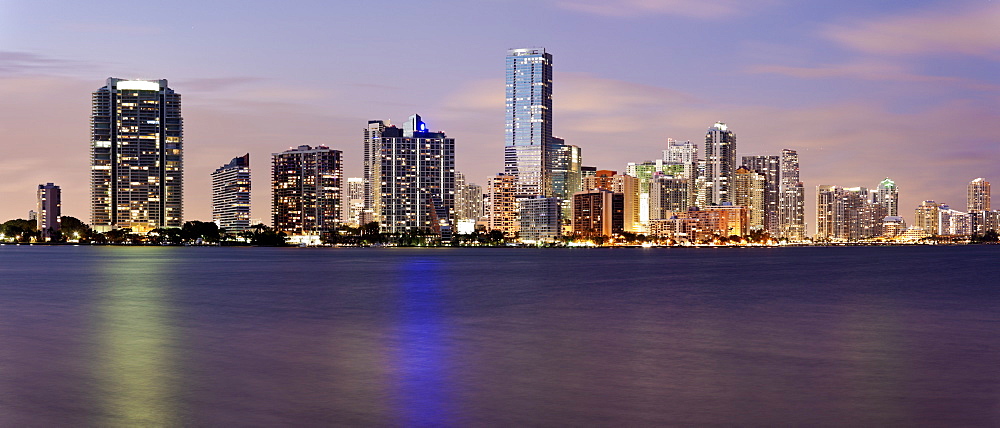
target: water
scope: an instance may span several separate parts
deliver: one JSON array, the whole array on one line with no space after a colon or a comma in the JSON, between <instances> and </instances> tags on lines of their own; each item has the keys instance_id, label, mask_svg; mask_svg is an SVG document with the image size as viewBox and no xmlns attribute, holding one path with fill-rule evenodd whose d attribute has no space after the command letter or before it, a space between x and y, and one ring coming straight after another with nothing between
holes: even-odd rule
<instances>
[{"instance_id":1,"label":"water","mask_svg":"<svg viewBox=\"0 0 1000 428\"><path fill-rule=\"evenodd\" d=\"M0 426L386 426L1000 426L1000 246L700 249L365 249L29 247L4 246L0 248Z\"/></svg>"}]
</instances>

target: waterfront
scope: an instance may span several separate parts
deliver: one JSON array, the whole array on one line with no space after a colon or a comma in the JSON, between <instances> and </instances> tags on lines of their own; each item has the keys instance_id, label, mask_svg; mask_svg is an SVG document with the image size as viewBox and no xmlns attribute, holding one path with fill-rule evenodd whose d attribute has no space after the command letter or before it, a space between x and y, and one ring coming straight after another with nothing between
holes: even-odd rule
<instances>
[{"instance_id":1,"label":"waterfront","mask_svg":"<svg viewBox=\"0 0 1000 428\"><path fill-rule=\"evenodd\" d=\"M113 425L531 425L554 426L607 425L987 426L1000 424L1000 300L998 246L803 248L508 249L504 248L362 249L0 246L0 426Z\"/></svg>"}]
</instances>

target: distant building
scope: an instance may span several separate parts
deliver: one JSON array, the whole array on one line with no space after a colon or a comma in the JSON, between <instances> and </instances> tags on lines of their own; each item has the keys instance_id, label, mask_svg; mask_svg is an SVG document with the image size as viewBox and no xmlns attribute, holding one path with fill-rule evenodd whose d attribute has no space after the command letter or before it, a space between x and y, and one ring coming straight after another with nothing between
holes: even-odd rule
<instances>
[{"instance_id":1,"label":"distant building","mask_svg":"<svg viewBox=\"0 0 1000 428\"><path fill-rule=\"evenodd\" d=\"M766 230L765 224L766 214L765 210L766 202L766 182L765 175L749 169L745 167L740 167L734 172L733 179L733 205L742 206L747 208L749 217L749 228L753 230Z\"/></svg>"},{"instance_id":2,"label":"distant building","mask_svg":"<svg viewBox=\"0 0 1000 428\"><path fill-rule=\"evenodd\" d=\"M641 232L639 193L639 182L638 178L632 176L619 174L615 171L605 170L599 170L594 177L588 177L584 179L584 185L585 189L601 189L622 194L624 209L624 227L623 231L635 233Z\"/></svg>"},{"instance_id":3,"label":"distant building","mask_svg":"<svg viewBox=\"0 0 1000 428\"><path fill-rule=\"evenodd\" d=\"M780 164L780 178L779 219L780 235L784 238L794 241L804 240L806 233L804 199L804 185L800 178L799 163L799 158L796 150L782 149Z\"/></svg>"},{"instance_id":4,"label":"distant building","mask_svg":"<svg viewBox=\"0 0 1000 428\"><path fill-rule=\"evenodd\" d=\"M761 225L773 236L780 235L780 221L779 206L781 193L780 186L781 156L742 156L742 163L747 169L763 176L763 196Z\"/></svg>"},{"instance_id":5,"label":"distant building","mask_svg":"<svg viewBox=\"0 0 1000 428\"><path fill-rule=\"evenodd\" d=\"M691 207L686 211L674 213L670 220L676 219L671 226L675 237L682 237L694 241L710 240L715 237L744 236L748 231L748 217L746 208L741 206L727 205L722 205L703 208Z\"/></svg>"},{"instance_id":6,"label":"distant building","mask_svg":"<svg viewBox=\"0 0 1000 428\"><path fill-rule=\"evenodd\" d=\"M962 212L943 207L938 210L938 229L937 234L942 235L963 236L972 235L973 225L972 219L969 213Z\"/></svg>"},{"instance_id":7,"label":"distant building","mask_svg":"<svg viewBox=\"0 0 1000 428\"><path fill-rule=\"evenodd\" d=\"M44 240L49 240L61 227L61 188L51 183L38 185L37 196L37 204L36 227Z\"/></svg>"},{"instance_id":8,"label":"distant building","mask_svg":"<svg viewBox=\"0 0 1000 428\"><path fill-rule=\"evenodd\" d=\"M671 138L668 138L667 143L667 149L663 151L663 160L665 163L690 164L697 162L698 158L698 152L697 145L692 143L691 141L677 141Z\"/></svg>"},{"instance_id":9,"label":"distant building","mask_svg":"<svg viewBox=\"0 0 1000 428\"><path fill-rule=\"evenodd\" d=\"M544 243L557 241L561 233L561 198L548 198L537 195L530 198L518 198L519 210L519 237L522 242L529 243Z\"/></svg>"},{"instance_id":10,"label":"distant building","mask_svg":"<svg viewBox=\"0 0 1000 428\"><path fill-rule=\"evenodd\" d=\"M991 210L991 191L989 182L982 178L976 178L968 184L967 208L969 212L982 211L987 211Z\"/></svg>"},{"instance_id":11,"label":"distant building","mask_svg":"<svg viewBox=\"0 0 1000 428\"><path fill-rule=\"evenodd\" d=\"M689 205L688 196L690 189L689 180L686 178L679 178L674 176L664 175L654 176L650 184L649 199L649 207L650 211L649 216L650 221L655 220L660 220L669 218L673 213L687 211Z\"/></svg>"},{"instance_id":12,"label":"distant building","mask_svg":"<svg viewBox=\"0 0 1000 428\"><path fill-rule=\"evenodd\" d=\"M247 230L252 226L250 222L251 204L251 177L249 153L243 156L234 158L227 164L219 168L212 173L212 211L213 221L220 227L231 232Z\"/></svg>"},{"instance_id":13,"label":"distant building","mask_svg":"<svg viewBox=\"0 0 1000 428\"><path fill-rule=\"evenodd\" d=\"M915 219L914 226L922 230L931 235L937 234L939 230L939 212L943 205L932 200L922 201L922 204L915 209Z\"/></svg>"},{"instance_id":14,"label":"distant building","mask_svg":"<svg viewBox=\"0 0 1000 428\"><path fill-rule=\"evenodd\" d=\"M272 154L272 213L273 225L276 230L292 236L293 241L316 243L321 236L334 230L341 223L342 183L342 152L325 146L310 147L306 144L283 152Z\"/></svg>"},{"instance_id":15,"label":"distant building","mask_svg":"<svg viewBox=\"0 0 1000 428\"><path fill-rule=\"evenodd\" d=\"M882 236L888 238L894 238L903 234L907 228L905 221L902 216L887 216L883 218Z\"/></svg>"},{"instance_id":16,"label":"distant building","mask_svg":"<svg viewBox=\"0 0 1000 428\"><path fill-rule=\"evenodd\" d=\"M364 215L365 211L365 183L363 177L348 177L345 184L342 203L343 207L343 213L342 218L344 223L356 227L366 224L371 221Z\"/></svg>"},{"instance_id":17,"label":"distant building","mask_svg":"<svg viewBox=\"0 0 1000 428\"><path fill-rule=\"evenodd\" d=\"M99 232L128 228L137 233L144 233L156 228L179 227L183 224L183 123L181 115L181 96L168 86L167 80L127 80L116 78L108 78L105 86L92 93L91 142L91 222L94 229Z\"/></svg>"},{"instance_id":18,"label":"distant building","mask_svg":"<svg viewBox=\"0 0 1000 428\"><path fill-rule=\"evenodd\" d=\"M708 129L705 139L706 183L708 187L707 203L713 205L720 205L725 202L732 202L732 181L734 172L739 166L736 160L736 135L724 122L717 122Z\"/></svg>"},{"instance_id":19,"label":"distant building","mask_svg":"<svg viewBox=\"0 0 1000 428\"><path fill-rule=\"evenodd\" d=\"M875 194L875 203L884 207L889 216L898 216L898 189L894 181L888 178L887 178L878 184L877 192Z\"/></svg>"},{"instance_id":20,"label":"distant building","mask_svg":"<svg viewBox=\"0 0 1000 428\"><path fill-rule=\"evenodd\" d=\"M508 49L506 57L506 115L504 159L505 164L504 173L516 177L520 195L535 195L552 196L552 171L555 165L556 149L562 143L553 139L552 122L553 59L551 54L540 48Z\"/></svg>"},{"instance_id":21,"label":"distant building","mask_svg":"<svg viewBox=\"0 0 1000 428\"><path fill-rule=\"evenodd\" d=\"M585 236L608 236L625 232L625 198L623 194L603 189L594 189L589 191L577 192L573 198L573 233Z\"/></svg>"},{"instance_id":22,"label":"distant building","mask_svg":"<svg viewBox=\"0 0 1000 428\"><path fill-rule=\"evenodd\" d=\"M464 174L455 172L455 218L459 220L473 220L473 223L484 215L483 204L483 191L482 187L476 184L467 182Z\"/></svg>"},{"instance_id":23,"label":"distant building","mask_svg":"<svg viewBox=\"0 0 1000 428\"><path fill-rule=\"evenodd\" d=\"M514 175L501 173L490 178L489 185L489 218L488 229L502 231L506 237L514 237L519 230L517 199L520 197L517 179Z\"/></svg>"},{"instance_id":24,"label":"distant building","mask_svg":"<svg viewBox=\"0 0 1000 428\"><path fill-rule=\"evenodd\" d=\"M886 210L883 206L875 204L870 191L864 187L844 188L836 186L822 185L817 187L817 216L818 230L817 237L821 239L852 242L882 236L882 225Z\"/></svg>"}]
</instances>

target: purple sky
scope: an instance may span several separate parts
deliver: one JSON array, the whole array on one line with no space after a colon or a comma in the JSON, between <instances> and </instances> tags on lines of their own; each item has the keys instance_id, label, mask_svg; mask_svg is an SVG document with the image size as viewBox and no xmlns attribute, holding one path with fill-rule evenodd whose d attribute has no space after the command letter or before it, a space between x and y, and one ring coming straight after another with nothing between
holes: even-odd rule
<instances>
[{"instance_id":1,"label":"purple sky","mask_svg":"<svg viewBox=\"0 0 1000 428\"><path fill-rule=\"evenodd\" d=\"M809 231L814 232L815 186L822 184L874 187L887 176L900 187L901 212L909 223L920 200L931 199L965 210L965 185L976 176L1000 182L1000 1L881 1L799 2L780 0L517 0L393 2L339 2L175 1L166 3L29 1L0 1L0 220L28 216L39 183L54 182L63 188L63 213L89 222L89 97L108 77L166 79L183 97L185 136L185 219L211 220L209 173L234 157L250 152L254 172L253 217L269 222L269 154L292 146L324 144L344 151L346 176L361 175L361 135L367 119L389 119L398 123L419 112L431 128L456 139L458 169L479 185L502 168L504 54L509 47L543 46L554 55L554 133L583 148L584 164L622 171L626 163L658 158L668 137L701 143L705 129L721 119L737 133L739 155L778 154L783 147L799 150L806 185Z\"/></svg>"}]
</instances>

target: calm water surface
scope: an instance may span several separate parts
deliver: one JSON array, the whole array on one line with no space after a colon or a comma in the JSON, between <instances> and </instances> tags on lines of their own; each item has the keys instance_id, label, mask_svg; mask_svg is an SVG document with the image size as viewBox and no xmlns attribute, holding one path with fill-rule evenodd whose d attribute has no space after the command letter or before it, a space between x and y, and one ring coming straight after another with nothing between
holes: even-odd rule
<instances>
[{"instance_id":1,"label":"calm water surface","mask_svg":"<svg viewBox=\"0 0 1000 428\"><path fill-rule=\"evenodd\" d=\"M371 249L155 248L0 246L0 426L478 426L1000 426L1000 246L949 247L732 249Z\"/></svg>"}]
</instances>

